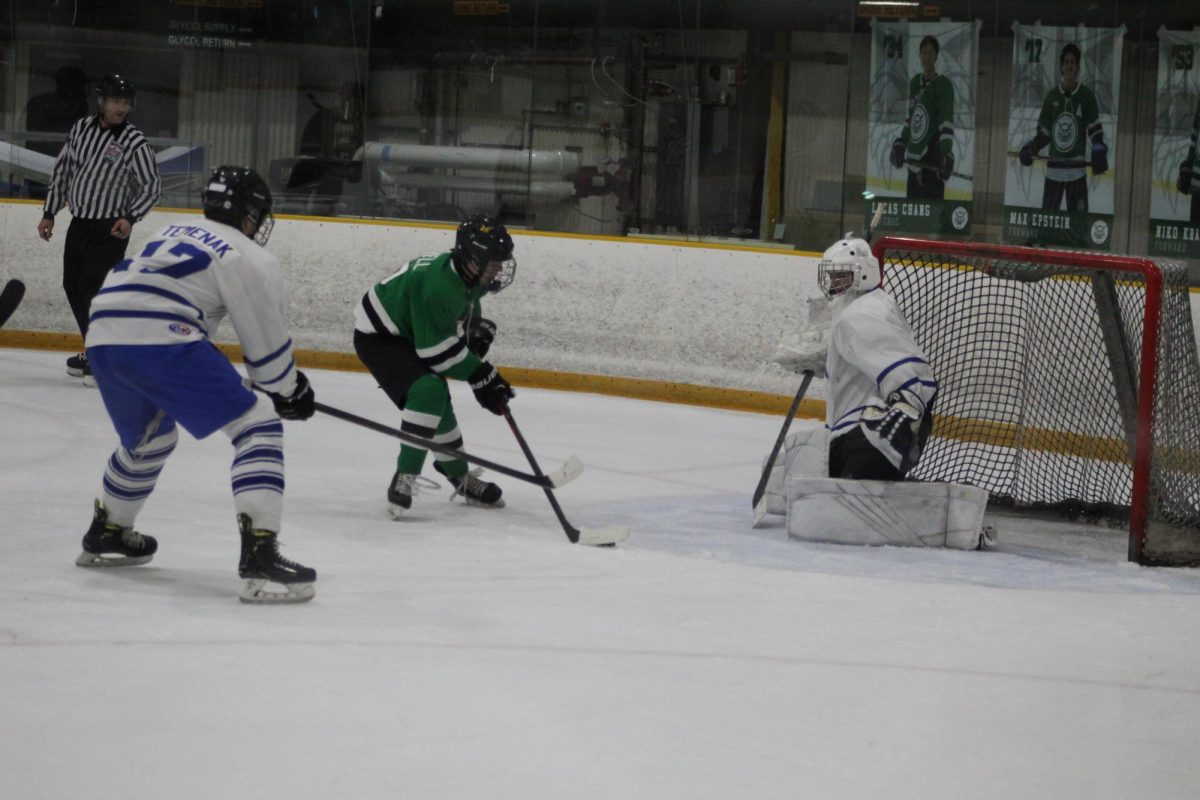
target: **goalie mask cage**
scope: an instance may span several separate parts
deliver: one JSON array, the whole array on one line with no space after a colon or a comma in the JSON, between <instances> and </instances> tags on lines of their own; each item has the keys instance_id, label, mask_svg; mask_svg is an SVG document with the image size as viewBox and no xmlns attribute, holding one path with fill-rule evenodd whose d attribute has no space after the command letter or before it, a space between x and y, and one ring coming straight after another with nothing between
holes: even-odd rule
<instances>
[{"instance_id":1,"label":"goalie mask cage","mask_svg":"<svg viewBox=\"0 0 1200 800\"><path fill-rule=\"evenodd\" d=\"M939 381L933 434L912 477L920 480L960 482L988 490L992 504L1129 520L1129 559L1146 565L1200 565L1200 415L1194 408L1200 393L1200 375L1185 266L1142 258L885 236L873 248L884 270L884 286L899 304Z\"/></svg>"}]
</instances>

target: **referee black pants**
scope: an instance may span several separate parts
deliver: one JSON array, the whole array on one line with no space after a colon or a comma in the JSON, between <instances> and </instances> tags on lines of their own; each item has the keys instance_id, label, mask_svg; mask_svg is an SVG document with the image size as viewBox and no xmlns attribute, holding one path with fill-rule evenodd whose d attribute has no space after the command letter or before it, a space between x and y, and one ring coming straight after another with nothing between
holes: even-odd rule
<instances>
[{"instance_id":1,"label":"referee black pants","mask_svg":"<svg viewBox=\"0 0 1200 800\"><path fill-rule=\"evenodd\" d=\"M129 239L120 239L109 234L116 220L72 218L65 238L63 281L64 290L81 334L86 336L91 299L98 293L109 270L124 257Z\"/></svg>"}]
</instances>

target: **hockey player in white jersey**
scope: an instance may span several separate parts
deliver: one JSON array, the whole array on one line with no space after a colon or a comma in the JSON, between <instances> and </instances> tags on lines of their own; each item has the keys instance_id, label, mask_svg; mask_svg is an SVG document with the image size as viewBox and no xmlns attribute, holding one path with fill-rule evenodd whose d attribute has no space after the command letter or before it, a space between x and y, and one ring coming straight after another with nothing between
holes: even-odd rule
<instances>
[{"instance_id":1,"label":"hockey player in white jersey","mask_svg":"<svg viewBox=\"0 0 1200 800\"><path fill-rule=\"evenodd\" d=\"M799 340L827 344L827 353L816 347L787 347L783 341L776 360L796 371L810 371L828 377L826 428L792 433L768 485L768 510L787 514L789 534L796 538L847 543L940 545L974 548L979 544L986 493L974 487L902 481L917 464L931 432L938 382L930 365L915 340L910 326L891 296L883 288L879 262L863 239L844 238L829 248L819 262L818 283L829 303L831 321L826 339L818 320Z\"/></svg>"},{"instance_id":2,"label":"hockey player in white jersey","mask_svg":"<svg viewBox=\"0 0 1200 800\"><path fill-rule=\"evenodd\" d=\"M77 564L84 567L134 565L149 562L158 547L155 539L134 531L134 522L178 440L177 423L199 440L219 430L229 437L234 449L231 483L241 544L239 576L246 580L239 597L249 603L300 602L313 598L316 571L283 558L278 549L284 486L282 418L300 420L313 416L315 397L307 379L296 367L283 313L281 277L277 259L263 248L273 226L271 193L260 176L245 167L221 166L211 175L201 196L205 218L197 224L165 225L136 255L115 265L92 303L86 344L89 363L120 442L107 463L102 488ZM249 391L237 370L210 341L224 317L230 320L240 341L249 378L265 395Z\"/></svg>"}]
</instances>

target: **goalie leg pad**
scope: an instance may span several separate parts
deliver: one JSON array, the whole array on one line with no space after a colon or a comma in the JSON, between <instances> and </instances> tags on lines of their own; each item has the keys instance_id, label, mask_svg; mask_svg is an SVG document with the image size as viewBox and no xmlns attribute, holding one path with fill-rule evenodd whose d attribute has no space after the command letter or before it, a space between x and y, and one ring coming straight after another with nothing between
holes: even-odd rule
<instances>
[{"instance_id":1,"label":"goalie leg pad","mask_svg":"<svg viewBox=\"0 0 1200 800\"><path fill-rule=\"evenodd\" d=\"M772 467L764 495L767 513L782 515L787 514L786 483L791 476L822 477L828 476L828 431L823 427L797 430L788 434L781 452Z\"/></svg>"},{"instance_id":2,"label":"goalie leg pad","mask_svg":"<svg viewBox=\"0 0 1200 800\"><path fill-rule=\"evenodd\" d=\"M977 487L947 483L900 482L796 477L787 482L787 526L789 537L809 541L864 545L925 546L972 550L979 548L988 494Z\"/></svg>"}]
</instances>

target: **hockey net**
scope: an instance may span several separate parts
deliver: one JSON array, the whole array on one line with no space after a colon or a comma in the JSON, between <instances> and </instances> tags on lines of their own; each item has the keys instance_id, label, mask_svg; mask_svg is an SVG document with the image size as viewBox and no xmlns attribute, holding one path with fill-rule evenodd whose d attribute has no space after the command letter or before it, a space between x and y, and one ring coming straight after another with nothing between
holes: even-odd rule
<instances>
[{"instance_id":1,"label":"hockey net","mask_svg":"<svg viewBox=\"0 0 1200 800\"><path fill-rule=\"evenodd\" d=\"M1185 266L1139 258L885 236L873 248L883 267L885 286L907 318L939 381L933 435L912 477L920 480L965 482L988 490L993 504L1129 521L1129 559L1149 565L1200 565L1200 416L1194 407L1200 394L1200 375Z\"/></svg>"}]
</instances>

